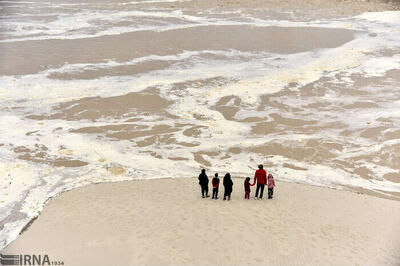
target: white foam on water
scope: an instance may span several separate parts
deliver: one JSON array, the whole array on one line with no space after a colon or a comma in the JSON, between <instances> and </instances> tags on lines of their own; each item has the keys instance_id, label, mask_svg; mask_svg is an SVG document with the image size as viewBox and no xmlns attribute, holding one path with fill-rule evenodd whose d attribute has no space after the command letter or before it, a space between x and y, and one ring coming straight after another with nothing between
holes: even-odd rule
<instances>
[{"instance_id":1,"label":"white foam on water","mask_svg":"<svg viewBox=\"0 0 400 266\"><path fill-rule=\"evenodd\" d=\"M201 12L196 15L189 15L181 10L168 10L163 12L150 9L144 10L117 10L107 9L103 10L93 9L85 9L82 11L78 9L75 13L64 13L56 14L58 19L45 23L30 19L24 19L24 14L21 16L14 16L10 18L5 17L2 21L3 26L11 30L1 32L8 38L3 38L0 42L12 42L34 40L59 39L71 39L90 38L108 35L117 35L131 32L147 30L158 31L165 31L175 29L180 29L189 27L217 25L250 25L257 26L312 27L345 28L360 29L359 20L318 21L296 22L285 20L271 20L251 17L245 15L241 12L229 12L234 15L230 17L214 17L205 15ZM162 19L171 18L177 19L181 23L164 23ZM134 22L138 21L128 26L118 26L118 22ZM139 22L142 18L151 18L157 21ZM364 22L362 28L367 27ZM393 13L393 16L399 13ZM34 16L38 14L32 13Z\"/></svg>"},{"instance_id":2,"label":"white foam on water","mask_svg":"<svg viewBox=\"0 0 400 266\"><path fill-rule=\"evenodd\" d=\"M10 36L9 38L0 40L0 42L9 42L33 40L60 39L73 39L97 37L107 35L112 35L130 32L148 30L165 30L183 27L189 23L196 23L202 20L201 18L183 14L178 10L170 12L142 11L138 10L128 11L117 11L97 10L84 10L84 11L71 14L58 14L57 19L46 23L32 19L18 20L17 21L13 18L9 20L5 19L2 22L3 27L14 30L2 32L3 35ZM182 25L163 22L167 18L174 18L182 21ZM151 18L164 25L157 25L152 21L141 24L140 20L144 18ZM132 22L130 26L111 26L118 22ZM136 19L139 23L134 23Z\"/></svg>"},{"instance_id":3,"label":"white foam on water","mask_svg":"<svg viewBox=\"0 0 400 266\"><path fill-rule=\"evenodd\" d=\"M267 53L258 53L242 52L234 50L224 51L226 50L203 50L199 51L184 51L178 54L165 55L161 56L152 54L147 56L135 58L129 61L123 62L117 62L112 60L102 63L80 64L67 64L59 68L53 69L49 69L42 72L46 74L59 73L75 73L83 71L89 69L109 69L114 67L136 65L140 63L152 61L181 61L191 59L197 56L200 57L203 55L208 55L208 54L221 56L228 57L232 59L243 57L247 58L250 57L258 57L267 55Z\"/></svg>"},{"instance_id":4,"label":"white foam on water","mask_svg":"<svg viewBox=\"0 0 400 266\"><path fill-rule=\"evenodd\" d=\"M400 15L399 11L386 11L382 12L367 12L355 17L356 18L373 22L376 22L384 24L390 24L393 26L400 26Z\"/></svg>"},{"instance_id":5,"label":"white foam on water","mask_svg":"<svg viewBox=\"0 0 400 266\"><path fill-rule=\"evenodd\" d=\"M60 68L45 70L38 74L34 74L21 76L6 76L0 77L0 86L7 89L0 90L1 102L3 106L9 109L13 107L31 107L35 110L47 111L51 105L59 102L94 96L113 96L136 91L140 91L148 87L155 86L165 86L172 83L182 82L191 78L204 79L215 77L215 73L219 73L224 76L231 77L241 75L247 66L249 75L253 75L265 70L263 60L273 55L267 53L259 54L245 53L237 51L217 51L205 50L203 51L186 51L180 54L163 56L151 55L145 57L137 58L127 62L118 62L110 61L105 63L91 64L81 64L65 65ZM70 80L66 83L64 80L52 79L48 76L54 73L73 73L83 71L87 69L105 69L120 66L134 65L140 63L154 60L161 61L194 62L198 61L200 62L187 69L185 62L179 66L164 70L160 70L134 76L101 77L90 81L84 80ZM226 68L226 61L222 60L211 60L207 58L208 54L223 56L232 58L237 62L232 64L231 68ZM240 57L250 58L253 56L254 60L247 62L241 62ZM35 106L31 106L34 101ZM207 57L202 59L203 55Z\"/></svg>"},{"instance_id":6,"label":"white foam on water","mask_svg":"<svg viewBox=\"0 0 400 266\"><path fill-rule=\"evenodd\" d=\"M388 70L395 69L400 69L400 54L396 55L398 56L388 57L371 58L364 62L363 65L360 70L364 75L366 77L371 77L384 76Z\"/></svg>"},{"instance_id":7,"label":"white foam on water","mask_svg":"<svg viewBox=\"0 0 400 266\"><path fill-rule=\"evenodd\" d=\"M1 4L35 4L35 2L25 1L0 1Z\"/></svg>"}]
</instances>

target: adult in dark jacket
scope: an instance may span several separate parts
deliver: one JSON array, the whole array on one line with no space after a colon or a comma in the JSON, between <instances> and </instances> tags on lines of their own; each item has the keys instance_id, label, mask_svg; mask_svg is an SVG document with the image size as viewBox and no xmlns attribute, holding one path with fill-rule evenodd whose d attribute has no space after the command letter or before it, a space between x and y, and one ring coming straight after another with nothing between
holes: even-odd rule
<instances>
[{"instance_id":1,"label":"adult in dark jacket","mask_svg":"<svg viewBox=\"0 0 400 266\"><path fill-rule=\"evenodd\" d=\"M208 192L208 188L209 180L207 175L206 174L205 169L203 169L202 168L201 173L198 178L199 179L199 183L201 187L202 194L202 198L209 197Z\"/></svg>"},{"instance_id":2,"label":"adult in dark jacket","mask_svg":"<svg viewBox=\"0 0 400 266\"><path fill-rule=\"evenodd\" d=\"M263 166L261 163L258 167L259 169L255 171L254 181L252 185L254 185L257 183L256 193L255 195L255 199L257 199L259 191L260 191L259 199L261 200L263 196L264 188L267 183L266 172L263 168Z\"/></svg>"},{"instance_id":3,"label":"adult in dark jacket","mask_svg":"<svg viewBox=\"0 0 400 266\"><path fill-rule=\"evenodd\" d=\"M226 200L227 197L229 201L232 192L233 182L232 182L230 173L227 173L224 177L223 181L224 189L224 196L223 200Z\"/></svg>"}]
</instances>

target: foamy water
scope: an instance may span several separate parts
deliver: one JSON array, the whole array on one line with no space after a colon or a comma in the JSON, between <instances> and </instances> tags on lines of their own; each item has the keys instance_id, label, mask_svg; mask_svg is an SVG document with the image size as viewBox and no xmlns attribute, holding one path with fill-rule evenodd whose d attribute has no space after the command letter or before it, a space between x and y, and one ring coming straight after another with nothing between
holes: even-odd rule
<instances>
[{"instance_id":1,"label":"foamy water","mask_svg":"<svg viewBox=\"0 0 400 266\"><path fill-rule=\"evenodd\" d=\"M9 64L0 79L0 170L2 174L0 181L0 249L16 238L23 227L40 212L49 198L63 191L88 184L147 178L194 177L202 166L213 172L230 172L243 177L251 174L260 162L279 179L337 188L364 189L379 195L398 199L400 162L400 95L398 89L400 82L400 33L400 12L367 13L354 17L320 20L280 20L266 12L255 15L239 10L223 12L212 10L196 12L151 4L179 2L170 0L159 1L98 3L23 1L2 1L0 42L7 56L16 44L25 47L38 46L46 49L62 45L94 39L101 43L130 34L148 34L154 38L147 41L154 48L146 49L139 45L129 53L115 55L114 59L100 53L88 57L80 50L64 55L67 61L58 62L58 55L45 61L27 59L20 67L8 61L12 57L3 56L3 64ZM206 39L218 40L221 29L252 31L262 37L267 33L258 33L258 29L271 27L271 40L282 37L282 45L251 46L236 43L219 46L214 43L187 43L181 47L169 47L163 41L202 30ZM317 45L298 40L297 46L285 48L285 32L294 28L311 32L316 38L328 30L341 29L351 31L333 33L353 36L333 44L322 43ZM24 69L24 64L32 65L44 62L40 67ZM115 50L122 49L116 41Z\"/></svg>"}]
</instances>

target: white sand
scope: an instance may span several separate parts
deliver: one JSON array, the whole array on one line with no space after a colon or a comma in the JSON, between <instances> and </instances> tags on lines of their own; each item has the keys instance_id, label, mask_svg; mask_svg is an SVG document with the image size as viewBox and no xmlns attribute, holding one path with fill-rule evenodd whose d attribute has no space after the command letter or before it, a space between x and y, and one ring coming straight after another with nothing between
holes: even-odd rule
<instances>
[{"instance_id":1,"label":"white sand","mask_svg":"<svg viewBox=\"0 0 400 266\"><path fill-rule=\"evenodd\" d=\"M275 199L259 201L243 199L243 180L234 179L235 186L231 202L200 198L200 188L195 179L164 179L92 185L67 192L51 200L37 220L15 241L4 250L3 254L34 253L49 254L51 260L64 260L66 266L75 265L302 265L400 265L400 202L343 191L297 184L277 182Z\"/></svg>"}]
</instances>

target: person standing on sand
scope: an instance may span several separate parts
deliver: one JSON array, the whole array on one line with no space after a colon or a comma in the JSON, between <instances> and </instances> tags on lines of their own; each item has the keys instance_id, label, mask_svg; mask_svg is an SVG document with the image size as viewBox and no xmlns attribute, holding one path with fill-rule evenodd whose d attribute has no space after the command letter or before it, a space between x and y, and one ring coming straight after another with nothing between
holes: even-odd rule
<instances>
[{"instance_id":1,"label":"person standing on sand","mask_svg":"<svg viewBox=\"0 0 400 266\"><path fill-rule=\"evenodd\" d=\"M245 194L245 199L249 199L250 194L251 190L250 191L250 186L252 186L252 184L250 184L250 177L247 177L245 180L244 184Z\"/></svg>"},{"instance_id":2,"label":"person standing on sand","mask_svg":"<svg viewBox=\"0 0 400 266\"><path fill-rule=\"evenodd\" d=\"M261 164L257 166L259 169L255 171L254 181L252 185L252 186L256 184L257 181L257 186L256 190L255 199L257 199L259 191L260 193L259 199L261 200L263 196L264 188L267 183L266 172L263 168L263 165Z\"/></svg>"},{"instance_id":3,"label":"person standing on sand","mask_svg":"<svg viewBox=\"0 0 400 266\"><path fill-rule=\"evenodd\" d=\"M223 200L226 200L227 196L229 201L232 193L233 182L232 182L230 173L227 173L224 177L223 181L224 189L224 196Z\"/></svg>"},{"instance_id":4,"label":"person standing on sand","mask_svg":"<svg viewBox=\"0 0 400 266\"><path fill-rule=\"evenodd\" d=\"M217 201L218 197L218 192L219 188L220 180L218 177L218 173L215 173L215 177L212 180L213 191L212 192L212 199L216 199Z\"/></svg>"},{"instance_id":5,"label":"person standing on sand","mask_svg":"<svg viewBox=\"0 0 400 266\"><path fill-rule=\"evenodd\" d=\"M208 192L208 188L209 180L207 175L206 174L205 169L203 169L202 168L201 173L198 178L199 179L199 183L201 187L202 191L202 198L209 197Z\"/></svg>"},{"instance_id":6,"label":"person standing on sand","mask_svg":"<svg viewBox=\"0 0 400 266\"><path fill-rule=\"evenodd\" d=\"M272 174L269 174L268 177L268 199L272 199L273 197L273 190L275 186L274 178L273 178Z\"/></svg>"}]
</instances>

